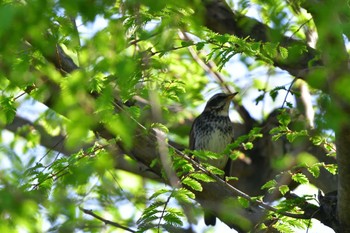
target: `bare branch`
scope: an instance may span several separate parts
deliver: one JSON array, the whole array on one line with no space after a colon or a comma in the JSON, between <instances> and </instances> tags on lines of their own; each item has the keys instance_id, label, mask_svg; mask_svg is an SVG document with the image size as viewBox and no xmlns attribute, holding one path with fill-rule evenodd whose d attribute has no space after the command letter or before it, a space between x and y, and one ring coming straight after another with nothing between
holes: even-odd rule
<instances>
[{"instance_id":1,"label":"bare branch","mask_svg":"<svg viewBox=\"0 0 350 233\"><path fill-rule=\"evenodd\" d=\"M79 207L80 210L84 212L84 213L89 215L103 222L107 225L110 225L115 227L118 228L122 229L129 232L133 232L134 233L138 231L136 231L131 229L120 224L103 218L96 214L91 210L88 210L81 207Z\"/></svg>"}]
</instances>

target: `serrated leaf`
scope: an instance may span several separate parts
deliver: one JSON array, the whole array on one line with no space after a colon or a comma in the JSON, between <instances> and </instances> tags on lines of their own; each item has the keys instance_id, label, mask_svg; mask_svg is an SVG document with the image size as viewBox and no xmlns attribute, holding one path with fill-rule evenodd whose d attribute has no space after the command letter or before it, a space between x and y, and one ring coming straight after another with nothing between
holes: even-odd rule
<instances>
[{"instance_id":1,"label":"serrated leaf","mask_svg":"<svg viewBox=\"0 0 350 233\"><path fill-rule=\"evenodd\" d=\"M169 190L165 189L161 189L157 191L153 194L152 193L151 197L148 199L151 200L165 193L169 192Z\"/></svg>"},{"instance_id":2,"label":"serrated leaf","mask_svg":"<svg viewBox=\"0 0 350 233\"><path fill-rule=\"evenodd\" d=\"M154 202L146 208L142 214L142 216L137 220L137 224L142 225L146 224L158 218L156 215L160 212L157 208L163 205L164 205L164 203L160 201L156 201Z\"/></svg>"},{"instance_id":3,"label":"serrated leaf","mask_svg":"<svg viewBox=\"0 0 350 233\"><path fill-rule=\"evenodd\" d=\"M276 186L277 184L276 180L271 180L267 182L260 188L263 189L268 189Z\"/></svg>"},{"instance_id":4,"label":"serrated leaf","mask_svg":"<svg viewBox=\"0 0 350 233\"><path fill-rule=\"evenodd\" d=\"M325 164L324 167L327 171L334 175L337 174L337 168L338 168L336 164Z\"/></svg>"},{"instance_id":5,"label":"serrated leaf","mask_svg":"<svg viewBox=\"0 0 350 233\"><path fill-rule=\"evenodd\" d=\"M289 58L288 57L288 49L287 49L283 47L279 46L279 53L282 58L283 59Z\"/></svg>"},{"instance_id":6,"label":"serrated leaf","mask_svg":"<svg viewBox=\"0 0 350 233\"><path fill-rule=\"evenodd\" d=\"M308 168L308 171L316 178L319 176L320 172L319 164L316 164L312 165L312 166Z\"/></svg>"},{"instance_id":7,"label":"serrated leaf","mask_svg":"<svg viewBox=\"0 0 350 233\"><path fill-rule=\"evenodd\" d=\"M309 182L309 181L305 175L301 173L295 173L297 174L293 174L292 177L293 180L301 184L308 184Z\"/></svg>"},{"instance_id":8,"label":"serrated leaf","mask_svg":"<svg viewBox=\"0 0 350 233\"><path fill-rule=\"evenodd\" d=\"M184 188L179 188L181 189L177 190L173 193L174 198L175 198L179 201L189 203L191 203L191 200L195 199L195 194L188 190Z\"/></svg>"},{"instance_id":9,"label":"serrated leaf","mask_svg":"<svg viewBox=\"0 0 350 233\"><path fill-rule=\"evenodd\" d=\"M286 133L286 137L289 142L293 142L298 136L299 135L295 132L291 132L287 134Z\"/></svg>"},{"instance_id":10,"label":"serrated leaf","mask_svg":"<svg viewBox=\"0 0 350 233\"><path fill-rule=\"evenodd\" d=\"M275 43L273 43L267 42L263 44L263 48L266 53L271 57L275 57L277 54L277 46L279 46Z\"/></svg>"},{"instance_id":11,"label":"serrated leaf","mask_svg":"<svg viewBox=\"0 0 350 233\"><path fill-rule=\"evenodd\" d=\"M207 170L213 174L220 176L222 176L226 173L224 171L216 167L209 164L205 164Z\"/></svg>"},{"instance_id":12,"label":"serrated leaf","mask_svg":"<svg viewBox=\"0 0 350 233\"><path fill-rule=\"evenodd\" d=\"M185 177L182 181L182 183L192 188L193 190L198 191L202 191L203 189L201 185L198 181L193 179L189 177Z\"/></svg>"},{"instance_id":13,"label":"serrated leaf","mask_svg":"<svg viewBox=\"0 0 350 233\"><path fill-rule=\"evenodd\" d=\"M243 147L245 150L249 150L253 149L253 143L252 142L248 142L246 143L242 143Z\"/></svg>"},{"instance_id":14,"label":"serrated leaf","mask_svg":"<svg viewBox=\"0 0 350 233\"><path fill-rule=\"evenodd\" d=\"M215 179L214 179L206 174L202 173L194 173L190 174L191 177L197 180L205 182L215 182Z\"/></svg>"},{"instance_id":15,"label":"serrated leaf","mask_svg":"<svg viewBox=\"0 0 350 233\"><path fill-rule=\"evenodd\" d=\"M220 154L209 151L204 151L200 150L198 151L193 151L193 154L200 159L204 160L213 159L219 159L223 156Z\"/></svg>"},{"instance_id":16,"label":"serrated leaf","mask_svg":"<svg viewBox=\"0 0 350 233\"><path fill-rule=\"evenodd\" d=\"M164 125L160 123L156 122L158 123L153 123L151 124L151 128L155 128L160 130L165 133L168 133L169 132L168 128Z\"/></svg>"},{"instance_id":17,"label":"serrated leaf","mask_svg":"<svg viewBox=\"0 0 350 233\"><path fill-rule=\"evenodd\" d=\"M290 116L286 111L282 111L281 114L278 115L277 118L279 122L282 126L288 126L291 121L291 117Z\"/></svg>"},{"instance_id":18,"label":"serrated leaf","mask_svg":"<svg viewBox=\"0 0 350 233\"><path fill-rule=\"evenodd\" d=\"M163 217L165 221L169 224L173 225L178 226L178 227L183 225L183 223L181 219L177 216L173 214L169 213L167 213L167 215L166 213L164 217Z\"/></svg>"},{"instance_id":19,"label":"serrated leaf","mask_svg":"<svg viewBox=\"0 0 350 233\"><path fill-rule=\"evenodd\" d=\"M279 188L280 193L283 195L284 195L289 191L289 187L286 185L281 185Z\"/></svg>"},{"instance_id":20,"label":"serrated leaf","mask_svg":"<svg viewBox=\"0 0 350 233\"><path fill-rule=\"evenodd\" d=\"M322 144L324 142L324 138L320 136L315 136L310 139L311 140L313 144L318 146Z\"/></svg>"}]
</instances>

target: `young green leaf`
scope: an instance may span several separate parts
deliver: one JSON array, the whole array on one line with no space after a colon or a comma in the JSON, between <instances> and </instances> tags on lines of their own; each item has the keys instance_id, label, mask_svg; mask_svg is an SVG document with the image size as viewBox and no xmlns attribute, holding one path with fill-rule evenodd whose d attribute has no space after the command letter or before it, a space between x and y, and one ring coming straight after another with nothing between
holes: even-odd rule
<instances>
[{"instance_id":1,"label":"young green leaf","mask_svg":"<svg viewBox=\"0 0 350 233\"><path fill-rule=\"evenodd\" d=\"M295 173L297 174L293 174L292 177L293 180L301 184L308 184L309 182L309 181L305 175L301 173Z\"/></svg>"},{"instance_id":2,"label":"young green leaf","mask_svg":"<svg viewBox=\"0 0 350 233\"><path fill-rule=\"evenodd\" d=\"M251 205L250 204L248 200L242 197L238 197L238 201L241 205L242 207L247 208Z\"/></svg>"},{"instance_id":3,"label":"young green leaf","mask_svg":"<svg viewBox=\"0 0 350 233\"><path fill-rule=\"evenodd\" d=\"M202 173L191 173L190 176L191 177L199 181L208 182L215 182L215 180L211 177L206 174Z\"/></svg>"},{"instance_id":4,"label":"young green leaf","mask_svg":"<svg viewBox=\"0 0 350 233\"><path fill-rule=\"evenodd\" d=\"M197 191L202 191L203 189L200 183L194 179L193 179L189 177L185 177L182 181L182 183L188 186L194 190Z\"/></svg>"},{"instance_id":5,"label":"young green leaf","mask_svg":"<svg viewBox=\"0 0 350 233\"><path fill-rule=\"evenodd\" d=\"M286 185L281 185L279 188L280 193L283 195L284 195L289 191L289 187Z\"/></svg>"}]
</instances>

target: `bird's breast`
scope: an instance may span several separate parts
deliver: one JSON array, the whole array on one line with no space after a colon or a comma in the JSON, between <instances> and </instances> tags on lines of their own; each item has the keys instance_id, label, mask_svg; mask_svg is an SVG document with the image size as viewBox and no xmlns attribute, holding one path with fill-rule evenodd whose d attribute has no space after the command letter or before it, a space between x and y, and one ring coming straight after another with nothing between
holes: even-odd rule
<instances>
[{"instance_id":1,"label":"bird's breast","mask_svg":"<svg viewBox=\"0 0 350 233\"><path fill-rule=\"evenodd\" d=\"M201 136L197 137L196 144L196 149L205 150L217 153L221 153L226 149L227 145L231 143L233 136L232 134L223 133L222 131L218 129L213 129L215 130L211 130L211 132L203 133Z\"/></svg>"},{"instance_id":2,"label":"bird's breast","mask_svg":"<svg viewBox=\"0 0 350 233\"><path fill-rule=\"evenodd\" d=\"M195 143L196 147L195 149L209 151L217 153L223 153L227 146L227 145L231 143L233 139L233 132L232 123L228 120L224 122L219 122L215 123L211 122L211 124L202 124L200 128L196 133L196 139ZM223 169L227 163L228 157L227 155L223 155L220 159L211 160L205 161L218 168Z\"/></svg>"}]
</instances>

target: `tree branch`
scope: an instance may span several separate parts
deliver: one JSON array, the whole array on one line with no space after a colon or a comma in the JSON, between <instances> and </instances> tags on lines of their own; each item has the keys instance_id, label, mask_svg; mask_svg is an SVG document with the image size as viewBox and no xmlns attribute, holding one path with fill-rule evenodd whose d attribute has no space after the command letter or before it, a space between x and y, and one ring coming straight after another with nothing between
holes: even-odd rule
<instances>
[{"instance_id":1,"label":"tree branch","mask_svg":"<svg viewBox=\"0 0 350 233\"><path fill-rule=\"evenodd\" d=\"M81 207L79 207L80 210L84 212L84 213L89 215L103 222L107 225L110 225L115 227L118 228L122 229L129 232L133 232L134 233L138 231L133 230L118 223L108 220L105 219L96 214L91 210L88 210Z\"/></svg>"},{"instance_id":2,"label":"tree branch","mask_svg":"<svg viewBox=\"0 0 350 233\"><path fill-rule=\"evenodd\" d=\"M283 35L279 32L254 19L233 11L224 0L204 0L205 14L204 12L205 25L213 31L224 35L225 33L237 36L241 38L246 38L248 37L256 41L269 42L276 42L287 48L304 48L304 50L298 49L289 49L288 58L284 60L278 57L272 57L275 66L287 71L292 75L296 77L306 79L307 74L315 67L320 67L324 65L320 60L316 59L318 54L316 50L307 45L307 43L302 41L293 39ZM310 68L311 60L313 65Z\"/></svg>"}]
</instances>

